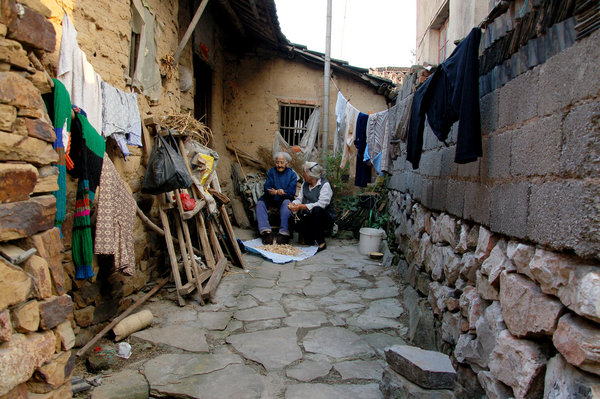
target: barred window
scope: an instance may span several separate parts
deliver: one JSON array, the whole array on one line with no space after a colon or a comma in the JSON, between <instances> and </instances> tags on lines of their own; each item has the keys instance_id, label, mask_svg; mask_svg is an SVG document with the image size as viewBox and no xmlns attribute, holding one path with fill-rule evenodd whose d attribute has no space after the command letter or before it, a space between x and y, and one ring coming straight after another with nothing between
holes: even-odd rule
<instances>
[{"instance_id":1,"label":"barred window","mask_svg":"<svg viewBox=\"0 0 600 399\"><path fill-rule=\"evenodd\" d=\"M280 103L280 118L279 129L280 133L289 145L298 145L307 129L306 124L315 107L314 105L298 104Z\"/></svg>"}]
</instances>

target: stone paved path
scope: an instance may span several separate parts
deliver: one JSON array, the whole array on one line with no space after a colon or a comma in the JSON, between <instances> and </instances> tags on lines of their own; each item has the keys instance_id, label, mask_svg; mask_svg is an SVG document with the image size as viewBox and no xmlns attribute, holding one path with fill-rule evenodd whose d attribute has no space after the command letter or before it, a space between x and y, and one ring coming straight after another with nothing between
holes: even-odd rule
<instances>
[{"instance_id":1,"label":"stone paved path","mask_svg":"<svg viewBox=\"0 0 600 399\"><path fill-rule=\"evenodd\" d=\"M245 273L236 268L223 278L216 294L216 304L200 306L189 297L185 307L178 307L175 301L157 300L145 304L144 308L151 310L155 317L152 327L134 334L130 342L143 340L167 349L165 354L130 365L126 369L105 378L102 386L94 389L91 398L117 397L111 394L124 384L132 395L119 397L144 398L144 384L151 397L228 398L299 398L349 398L374 399L382 397L378 386L385 363L382 349L393 344L403 344L407 329L401 320L405 312L399 300L399 287L393 278L393 270L358 253L358 241L331 240L326 250L304 261L277 265L255 255L243 255L250 270Z\"/></svg>"}]
</instances>

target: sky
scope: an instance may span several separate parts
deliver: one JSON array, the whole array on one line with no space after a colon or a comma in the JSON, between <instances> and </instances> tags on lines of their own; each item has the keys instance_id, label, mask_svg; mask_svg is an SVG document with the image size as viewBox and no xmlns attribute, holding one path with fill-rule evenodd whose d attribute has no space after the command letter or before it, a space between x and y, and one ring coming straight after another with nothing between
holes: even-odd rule
<instances>
[{"instance_id":1,"label":"sky","mask_svg":"<svg viewBox=\"0 0 600 399\"><path fill-rule=\"evenodd\" d=\"M416 46L416 0L332 0L332 24L331 57L347 61L352 65L361 67L410 66L414 63L414 53ZM311 50L325 53L326 27L326 8L327 0L275 0L281 30L291 42L307 46Z\"/></svg>"}]
</instances>

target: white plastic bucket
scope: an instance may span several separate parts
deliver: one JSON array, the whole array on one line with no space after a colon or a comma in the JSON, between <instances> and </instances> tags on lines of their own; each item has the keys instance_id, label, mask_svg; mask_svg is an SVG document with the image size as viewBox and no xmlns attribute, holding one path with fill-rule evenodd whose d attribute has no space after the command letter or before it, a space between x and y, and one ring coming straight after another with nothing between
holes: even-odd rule
<instances>
[{"instance_id":1,"label":"white plastic bucket","mask_svg":"<svg viewBox=\"0 0 600 399\"><path fill-rule=\"evenodd\" d=\"M364 255L367 255L371 252L378 252L381 244L382 239L386 233L383 229L379 229L363 227L359 231L360 235L359 242L359 252Z\"/></svg>"}]
</instances>

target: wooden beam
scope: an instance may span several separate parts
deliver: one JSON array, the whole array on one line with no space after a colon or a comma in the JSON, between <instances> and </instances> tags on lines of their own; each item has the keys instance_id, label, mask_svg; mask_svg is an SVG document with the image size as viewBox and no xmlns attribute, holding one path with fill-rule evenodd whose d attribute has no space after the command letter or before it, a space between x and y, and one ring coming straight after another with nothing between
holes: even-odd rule
<instances>
[{"instance_id":1,"label":"wooden beam","mask_svg":"<svg viewBox=\"0 0 600 399\"><path fill-rule=\"evenodd\" d=\"M255 0L249 0L249 2L255 17L258 21L259 18L259 15Z\"/></svg>"},{"instance_id":2,"label":"wooden beam","mask_svg":"<svg viewBox=\"0 0 600 399\"><path fill-rule=\"evenodd\" d=\"M227 13L233 24L240 34L244 37L246 36L246 32L244 27L240 20L239 16L238 15L233 9L229 1L227 0L218 0L218 1L223 7Z\"/></svg>"},{"instance_id":3,"label":"wooden beam","mask_svg":"<svg viewBox=\"0 0 600 399\"><path fill-rule=\"evenodd\" d=\"M202 1L195 13L193 18L184 35L180 43L174 56L174 64L177 64L182 52L195 28L207 5L209 0L202 0Z\"/></svg>"}]
</instances>

